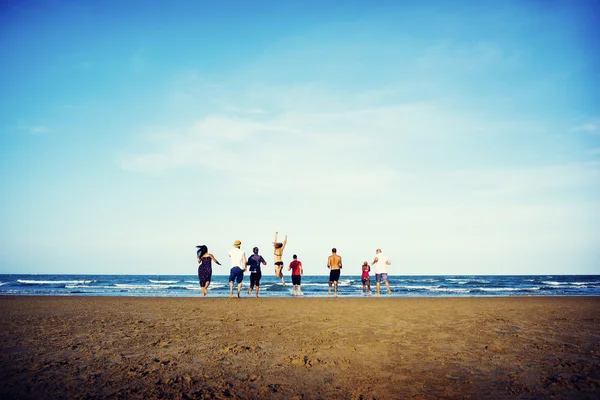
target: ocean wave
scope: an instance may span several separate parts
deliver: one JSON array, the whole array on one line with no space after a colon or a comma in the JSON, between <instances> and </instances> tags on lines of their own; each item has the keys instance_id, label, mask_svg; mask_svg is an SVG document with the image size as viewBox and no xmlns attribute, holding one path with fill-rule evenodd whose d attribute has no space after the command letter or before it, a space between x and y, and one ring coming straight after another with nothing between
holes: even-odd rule
<instances>
[{"instance_id":1,"label":"ocean wave","mask_svg":"<svg viewBox=\"0 0 600 400\"><path fill-rule=\"evenodd\" d=\"M388 279L394 297L443 297L450 296L465 297L542 295L549 296L598 295L600 291L600 277L594 276L470 276L392 276ZM160 296L167 297L188 296L192 297L201 296L196 275L181 276L127 275L24 275L10 276L0 276L0 294L49 295L73 295L92 296L96 295L121 296ZM302 289L307 297L327 297L328 283L328 276L309 276L302 276ZM292 289L291 283L286 275L287 286L282 286L281 281L271 276L265 275L261 283L261 291L267 297L287 297ZM348 275L339 280L339 295L349 297L362 296L362 284L359 275ZM214 275L209 289L213 297L228 297L229 289L228 276ZM244 292L248 290L249 284L247 277L242 284ZM371 291L375 286L375 278L371 276Z\"/></svg>"},{"instance_id":2,"label":"ocean wave","mask_svg":"<svg viewBox=\"0 0 600 400\"><path fill-rule=\"evenodd\" d=\"M432 286L428 285L390 285L390 288L395 288L413 290L429 290L433 289L440 288L440 285L436 285Z\"/></svg>"},{"instance_id":3,"label":"ocean wave","mask_svg":"<svg viewBox=\"0 0 600 400\"><path fill-rule=\"evenodd\" d=\"M429 289L430 291L435 292L440 292L459 293L469 293L470 291L470 289L458 288L443 288L437 287L439 288L433 288Z\"/></svg>"},{"instance_id":4,"label":"ocean wave","mask_svg":"<svg viewBox=\"0 0 600 400\"><path fill-rule=\"evenodd\" d=\"M400 281L398 282L418 283L437 283L442 282L442 280L434 278L420 279L410 278L412 279L398 279L394 277L391 277L394 279Z\"/></svg>"},{"instance_id":5,"label":"ocean wave","mask_svg":"<svg viewBox=\"0 0 600 400\"><path fill-rule=\"evenodd\" d=\"M78 280L60 281L62 280L55 281L49 280L51 281L43 280L42 281L36 280L26 280L18 279L17 282L21 284L28 285L65 285L69 284L73 285L80 284L89 284L94 282L96 281L88 280Z\"/></svg>"},{"instance_id":6,"label":"ocean wave","mask_svg":"<svg viewBox=\"0 0 600 400\"><path fill-rule=\"evenodd\" d=\"M209 291L211 290L215 290L227 288L229 287L227 285L223 285L215 284L211 283L208 289ZM197 284L196 285L186 286L182 288L189 290L196 291L203 289Z\"/></svg>"},{"instance_id":7,"label":"ocean wave","mask_svg":"<svg viewBox=\"0 0 600 400\"><path fill-rule=\"evenodd\" d=\"M542 281L541 283L554 286L566 286L571 285L576 283L570 282L566 282L548 281Z\"/></svg>"},{"instance_id":8,"label":"ocean wave","mask_svg":"<svg viewBox=\"0 0 600 400\"><path fill-rule=\"evenodd\" d=\"M260 290L262 291L283 292L289 291L292 285L290 284L285 286L285 287L279 283L275 283L271 284L267 283L261 283Z\"/></svg>"},{"instance_id":9,"label":"ocean wave","mask_svg":"<svg viewBox=\"0 0 600 400\"><path fill-rule=\"evenodd\" d=\"M189 287L189 285L173 285L151 284L114 284L114 287L121 289L140 290L160 290L181 289L185 289Z\"/></svg>"},{"instance_id":10,"label":"ocean wave","mask_svg":"<svg viewBox=\"0 0 600 400\"><path fill-rule=\"evenodd\" d=\"M521 288L507 288L493 287L489 288L479 287L472 290L477 290L487 292L509 291L520 291L525 290L527 289Z\"/></svg>"},{"instance_id":11,"label":"ocean wave","mask_svg":"<svg viewBox=\"0 0 600 400\"><path fill-rule=\"evenodd\" d=\"M209 289L219 289L228 287L228 285L215 283L211 282Z\"/></svg>"}]
</instances>

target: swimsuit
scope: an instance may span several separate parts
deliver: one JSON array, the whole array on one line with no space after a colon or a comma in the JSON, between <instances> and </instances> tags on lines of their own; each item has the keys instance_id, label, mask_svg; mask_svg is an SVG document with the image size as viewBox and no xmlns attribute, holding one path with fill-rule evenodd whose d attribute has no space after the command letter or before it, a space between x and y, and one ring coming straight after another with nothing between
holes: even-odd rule
<instances>
[{"instance_id":1,"label":"swimsuit","mask_svg":"<svg viewBox=\"0 0 600 400\"><path fill-rule=\"evenodd\" d=\"M369 271L366 269L365 268L362 272L361 280L363 284L366 284L370 279Z\"/></svg>"},{"instance_id":2,"label":"swimsuit","mask_svg":"<svg viewBox=\"0 0 600 400\"><path fill-rule=\"evenodd\" d=\"M339 280L340 275L341 271L340 269L335 269L337 270L330 270L330 276L329 280L332 282L335 282Z\"/></svg>"}]
</instances>

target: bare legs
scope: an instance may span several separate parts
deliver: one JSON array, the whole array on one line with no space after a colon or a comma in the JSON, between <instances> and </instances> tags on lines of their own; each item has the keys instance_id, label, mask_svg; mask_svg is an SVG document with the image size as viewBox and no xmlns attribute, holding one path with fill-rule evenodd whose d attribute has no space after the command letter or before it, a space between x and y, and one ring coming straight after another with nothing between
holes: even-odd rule
<instances>
[{"instance_id":1,"label":"bare legs","mask_svg":"<svg viewBox=\"0 0 600 400\"><path fill-rule=\"evenodd\" d=\"M201 287L201 289L204 297L205 296L207 295L207 290L210 283L210 281L207 281L204 286Z\"/></svg>"},{"instance_id":2,"label":"bare legs","mask_svg":"<svg viewBox=\"0 0 600 400\"><path fill-rule=\"evenodd\" d=\"M249 296L252 292L255 286L252 284L251 284L249 289L247 293L248 293ZM261 286L257 285L256 286L256 296L258 299L259 295L259 287Z\"/></svg>"},{"instance_id":3,"label":"bare legs","mask_svg":"<svg viewBox=\"0 0 600 400\"><path fill-rule=\"evenodd\" d=\"M337 297L338 281L329 281L328 295L329 294L331 294L332 285L333 285L334 291L334 297Z\"/></svg>"},{"instance_id":4,"label":"bare legs","mask_svg":"<svg viewBox=\"0 0 600 400\"><path fill-rule=\"evenodd\" d=\"M379 296L380 296L380 282L377 282L376 285L376 295ZM386 289L388 294L392 294L392 293L389 286L389 283L386 279L385 283Z\"/></svg>"},{"instance_id":5,"label":"bare legs","mask_svg":"<svg viewBox=\"0 0 600 400\"><path fill-rule=\"evenodd\" d=\"M232 281L229 282L230 290L230 298L232 298L234 297L233 292L233 286L234 282ZM242 286L242 283L238 283L237 286L237 297L240 298L240 294Z\"/></svg>"},{"instance_id":6,"label":"bare legs","mask_svg":"<svg viewBox=\"0 0 600 400\"><path fill-rule=\"evenodd\" d=\"M363 289L363 293L366 293L367 287L368 289L368 293L371 294L370 280L366 280L366 282L362 284Z\"/></svg>"},{"instance_id":7,"label":"bare legs","mask_svg":"<svg viewBox=\"0 0 600 400\"><path fill-rule=\"evenodd\" d=\"M284 279L284 275L282 273L283 265L277 265L275 268L275 274L276 278L281 278L282 284L284 286L286 286Z\"/></svg>"},{"instance_id":8,"label":"bare legs","mask_svg":"<svg viewBox=\"0 0 600 400\"><path fill-rule=\"evenodd\" d=\"M303 294L301 290L301 286L299 285L293 285L293 295L295 295L302 296Z\"/></svg>"}]
</instances>

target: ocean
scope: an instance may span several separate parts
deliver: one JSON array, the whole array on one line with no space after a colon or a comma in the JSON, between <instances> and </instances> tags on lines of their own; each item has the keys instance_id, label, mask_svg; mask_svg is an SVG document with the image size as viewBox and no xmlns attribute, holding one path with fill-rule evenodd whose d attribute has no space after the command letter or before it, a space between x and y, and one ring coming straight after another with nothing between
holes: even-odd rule
<instances>
[{"instance_id":1,"label":"ocean","mask_svg":"<svg viewBox=\"0 0 600 400\"><path fill-rule=\"evenodd\" d=\"M382 290L382 297L467 297L548 296L600 296L600 275L497 276L493 275L475 276L398 276L389 276L391 295ZM0 275L0 295L71 296L129 296L166 297L202 297L197 276L192 275ZM272 275L262 277L260 296L267 298L285 297L292 296L292 288L290 276L286 274L286 287L282 286L281 282ZM305 297L327 297L328 276L302 276L302 292ZM342 276L339 282L338 297L363 297L361 278L357 275ZM228 276L214 275L208 293L209 297L229 297ZM249 278L247 273L243 283L242 297L248 297ZM374 292L375 280L371 277L371 288Z\"/></svg>"}]
</instances>

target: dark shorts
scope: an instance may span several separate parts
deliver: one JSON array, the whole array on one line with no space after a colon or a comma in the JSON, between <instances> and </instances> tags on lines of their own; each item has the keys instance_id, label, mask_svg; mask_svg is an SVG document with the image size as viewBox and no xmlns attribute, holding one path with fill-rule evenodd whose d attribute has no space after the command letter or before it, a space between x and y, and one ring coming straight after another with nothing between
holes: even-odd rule
<instances>
[{"instance_id":1,"label":"dark shorts","mask_svg":"<svg viewBox=\"0 0 600 400\"><path fill-rule=\"evenodd\" d=\"M282 266L285 264L281 261L278 261L274 263L276 266Z\"/></svg>"},{"instance_id":2,"label":"dark shorts","mask_svg":"<svg viewBox=\"0 0 600 400\"><path fill-rule=\"evenodd\" d=\"M293 275L291 276L292 280L292 284L295 285L301 285L301 275Z\"/></svg>"},{"instance_id":3,"label":"dark shorts","mask_svg":"<svg viewBox=\"0 0 600 400\"><path fill-rule=\"evenodd\" d=\"M339 279L341 271L340 269L335 269L337 270L331 270L330 272L329 281L332 282L337 282Z\"/></svg>"},{"instance_id":4,"label":"dark shorts","mask_svg":"<svg viewBox=\"0 0 600 400\"><path fill-rule=\"evenodd\" d=\"M255 273L251 273L250 276L250 285L251 287L258 286L256 287L260 286L260 280L262 276L262 274L261 272L257 272Z\"/></svg>"},{"instance_id":5,"label":"dark shorts","mask_svg":"<svg viewBox=\"0 0 600 400\"><path fill-rule=\"evenodd\" d=\"M243 279L243 270L239 267L234 267L230 269L229 282L233 282L235 280L236 283L242 283Z\"/></svg>"},{"instance_id":6,"label":"dark shorts","mask_svg":"<svg viewBox=\"0 0 600 400\"><path fill-rule=\"evenodd\" d=\"M377 283L386 282L388 281L388 275L387 273L384 273L380 274L376 274L376 281Z\"/></svg>"},{"instance_id":7,"label":"dark shorts","mask_svg":"<svg viewBox=\"0 0 600 400\"><path fill-rule=\"evenodd\" d=\"M364 285L370 283L370 278L361 278L363 286Z\"/></svg>"}]
</instances>

